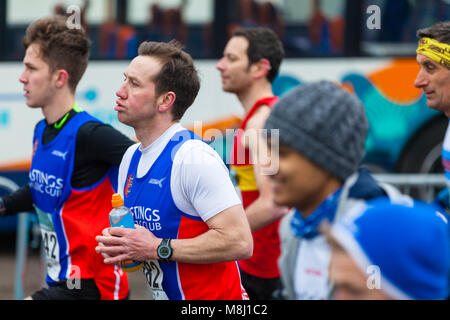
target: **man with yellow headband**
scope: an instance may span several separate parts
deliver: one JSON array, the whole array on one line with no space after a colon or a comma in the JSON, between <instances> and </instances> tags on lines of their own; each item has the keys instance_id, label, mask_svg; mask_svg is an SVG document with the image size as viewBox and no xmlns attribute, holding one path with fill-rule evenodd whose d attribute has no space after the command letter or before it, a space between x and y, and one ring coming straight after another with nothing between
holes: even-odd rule
<instances>
[{"instance_id":1,"label":"man with yellow headband","mask_svg":"<svg viewBox=\"0 0 450 320\"><path fill-rule=\"evenodd\" d=\"M420 70L414 83L416 87L422 89L427 98L427 107L443 112L448 117L450 117L450 22L440 22L432 26L424 29L418 30L417 35L419 42L417 52L417 61L420 66ZM450 188L450 130L447 128L447 133L444 141L442 154L443 166L448 181L446 186ZM448 194L448 189L438 196L440 205L447 209L450 209L450 204Z\"/></svg>"},{"instance_id":2,"label":"man with yellow headband","mask_svg":"<svg viewBox=\"0 0 450 320\"><path fill-rule=\"evenodd\" d=\"M447 117L450 117L450 22L440 22L428 28L422 29L417 32L419 39L419 45L417 51L417 60L421 68L418 74L415 82L415 86L423 90L427 98L427 106L433 109L444 112Z\"/></svg>"},{"instance_id":3,"label":"man with yellow headband","mask_svg":"<svg viewBox=\"0 0 450 320\"><path fill-rule=\"evenodd\" d=\"M417 61L420 66L420 70L414 83L416 87L422 89L426 95L428 107L442 112L450 119L450 21L445 22L440 22L430 27L423 29L417 31L417 37L420 39L417 51ZM446 210L448 214L450 211L450 199L449 195L450 185L450 129L448 128L444 139L442 153L442 162L447 182L447 188L441 191L436 198L435 203Z\"/></svg>"}]
</instances>

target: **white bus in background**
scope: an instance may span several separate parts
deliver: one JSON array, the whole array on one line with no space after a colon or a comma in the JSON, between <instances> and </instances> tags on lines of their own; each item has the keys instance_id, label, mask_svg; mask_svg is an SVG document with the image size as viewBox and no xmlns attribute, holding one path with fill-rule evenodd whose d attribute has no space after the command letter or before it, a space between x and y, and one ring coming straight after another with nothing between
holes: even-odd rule
<instances>
[{"instance_id":1,"label":"white bus in background","mask_svg":"<svg viewBox=\"0 0 450 320\"><path fill-rule=\"evenodd\" d=\"M370 130L366 145L367 151L366 162L378 167L381 171L420 172L433 172L439 170L440 145L447 123L440 114L426 107L423 93L414 87L413 83L419 67L414 59L394 59L360 58L356 59L334 58L332 59L285 59L282 65L280 75L274 83L274 90L279 96L294 86L309 81L325 79L339 83L359 97L365 105L370 125ZM21 85L18 80L23 67L20 63L0 63L4 81L0 88L0 170L26 170L29 163L32 145L31 141L35 124L43 117L40 110L26 107ZM235 96L222 91L220 75L215 66L216 60L199 60L195 62L201 76L201 87L198 97L182 119L182 124L189 128L200 127L205 131L209 128L225 129L224 124L236 126L244 112ZM119 122L113 108L117 99L115 93L123 81L123 73L128 65L128 61L108 62L92 61L78 87L77 99L80 106L101 120L114 126L130 137L135 139L133 130ZM224 153L216 140L217 152Z\"/></svg>"},{"instance_id":2,"label":"white bus in background","mask_svg":"<svg viewBox=\"0 0 450 320\"><path fill-rule=\"evenodd\" d=\"M119 123L113 109L116 99L115 93L123 81L123 74L130 60L136 53L137 45L144 40L167 40L169 36L180 37L193 57L201 78L201 87L198 97L181 122L188 128L198 128L200 122L204 133L231 128L238 125L243 112L235 96L222 92L220 74L214 67L221 55L228 36L234 27L261 25L272 27L282 39L286 52L279 76L274 84L275 94L281 95L294 86L305 82L326 79L337 82L358 96L366 107L370 130L367 140L365 163L378 172L413 172L430 173L443 172L440 158L441 144L448 122L444 116L426 107L425 98L412 84L419 69L414 59L416 45L415 30L440 20L450 20L450 4L441 0L421 1L397 0L254 0L177 0L5 0L0 2L0 176L8 177L19 185L26 183L32 148L33 128L43 116L40 110L30 109L25 105L22 87L18 80L23 67L21 61L24 51L21 45L21 39L28 24L36 19L51 14L58 4L63 7L88 5L85 16L92 42L91 62L77 90L77 99L80 106L103 121L112 125L134 139L133 130ZM168 12L176 10L181 14L183 24L175 24L173 34L161 34L161 29L152 30L151 6L167 17ZM366 8L375 4L381 12L380 29L368 30ZM215 139L211 144L226 160L230 149L230 138ZM121 39L121 32L125 27L132 31ZM267 21L268 13L274 14Z\"/></svg>"}]
</instances>

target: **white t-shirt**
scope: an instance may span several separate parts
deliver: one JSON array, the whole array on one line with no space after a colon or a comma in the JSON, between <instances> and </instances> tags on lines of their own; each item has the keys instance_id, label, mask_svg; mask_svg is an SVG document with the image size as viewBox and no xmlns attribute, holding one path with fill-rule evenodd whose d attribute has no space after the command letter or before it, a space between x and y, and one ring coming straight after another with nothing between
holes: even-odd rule
<instances>
[{"instance_id":1,"label":"white t-shirt","mask_svg":"<svg viewBox=\"0 0 450 320\"><path fill-rule=\"evenodd\" d=\"M303 239L298 249L294 279L294 288L297 300L325 300L329 298L330 289L331 289L329 282L329 268L331 256L331 249L324 236L320 235L312 239Z\"/></svg>"},{"instance_id":2,"label":"white t-shirt","mask_svg":"<svg viewBox=\"0 0 450 320\"><path fill-rule=\"evenodd\" d=\"M174 156L170 183L173 200L178 209L190 215L199 217L205 222L224 210L236 205L242 204L231 181L227 168L216 151L204 142L197 140L189 140L183 144ZM141 149L142 155L137 170L137 178L143 177L149 170L174 135L178 132L186 130L181 124L177 123L172 126L147 148ZM140 143L129 147L122 159L119 170L118 191L122 197L127 174L131 160L137 148L141 147Z\"/></svg>"}]
</instances>

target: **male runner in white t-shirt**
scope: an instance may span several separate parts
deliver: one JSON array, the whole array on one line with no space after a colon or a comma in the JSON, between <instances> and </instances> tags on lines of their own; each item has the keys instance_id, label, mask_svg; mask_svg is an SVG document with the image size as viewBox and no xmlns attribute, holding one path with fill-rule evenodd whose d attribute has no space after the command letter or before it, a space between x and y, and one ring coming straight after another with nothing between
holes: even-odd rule
<instances>
[{"instance_id":1,"label":"male runner in white t-shirt","mask_svg":"<svg viewBox=\"0 0 450 320\"><path fill-rule=\"evenodd\" d=\"M124 156L120 168L118 189L124 199L125 205L132 210L137 229L112 228L96 238L100 245L95 249L105 257L105 263L116 264L124 260L144 261L144 272L156 299L245 299L247 295L241 284L237 260L249 258L252 254L253 244L249 225L240 200L235 191L222 160L212 148L192 133L183 128L179 121L196 96L200 86L198 76L190 56L182 51L175 43L144 42L139 49L139 56L131 62L125 73L125 81L117 92L118 100L115 109L121 122L133 127L140 143L130 147Z\"/></svg>"}]
</instances>

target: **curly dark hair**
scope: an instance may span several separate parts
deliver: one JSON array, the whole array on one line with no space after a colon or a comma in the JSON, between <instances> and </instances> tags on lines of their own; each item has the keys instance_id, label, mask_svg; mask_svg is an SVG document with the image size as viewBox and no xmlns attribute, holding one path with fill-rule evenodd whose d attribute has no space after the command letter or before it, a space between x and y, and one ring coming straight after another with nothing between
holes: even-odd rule
<instances>
[{"instance_id":1,"label":"curly dark hair","mask_svg":"<svg viewBox=\"0 0 450 320\"><path fill-rule=\"evenodd\" d=\"M61 16L52 16L54 17L42 18L32 23L27 29L22 42L26 50L32 44L38 44L39 46L42 58L49 66L51 72L61 69L67 70L69 76L68 83L71 90L75 92L77 86L87 68L90 52L91 43L86 33L82 28L78 29L67 27L66 18Z\"/></svg>"}]
</instances>

